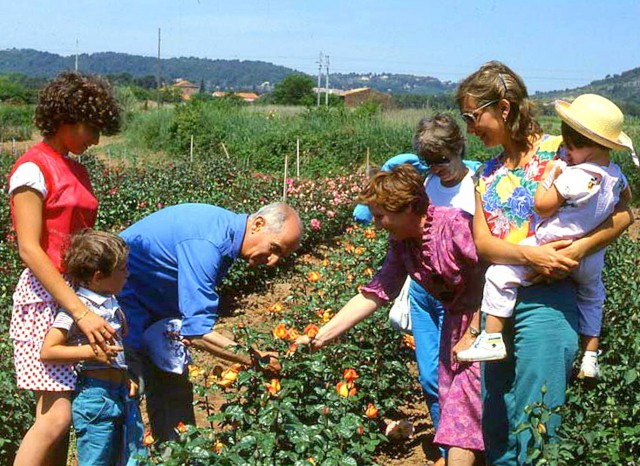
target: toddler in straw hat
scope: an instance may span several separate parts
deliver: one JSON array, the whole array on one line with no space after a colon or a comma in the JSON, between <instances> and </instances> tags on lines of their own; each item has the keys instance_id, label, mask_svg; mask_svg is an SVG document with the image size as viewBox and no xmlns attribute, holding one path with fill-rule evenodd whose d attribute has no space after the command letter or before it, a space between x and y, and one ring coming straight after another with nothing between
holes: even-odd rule
<instances>
[{"instance_id":1,"label":"toddler in straw hat","mask_svg":"<svg viewBox=\"0 0 640 466\"><path fill-rule=\"evenodd\" d=\"M588 233L610 216L619 200L630 200L631 195L626 178L609 156L612 149L631 151L634 162L638 164L631 140L622 130L623 116L619 108L606 98L591 94L578 96L572 104L557 100L555 108L562 121L562 134L566 151L566 162L548 163L544 181L537 189L535 196L535 211L542 217L535 234L519 243L533 246L563 239L577 239ZM533 275L533 269L527 266L493 265L488 268L481 309L486 315L485 328L470 348L457 354L460 361L487 361L505 359L506 350L502 337L505 319L511 316L517 299L518 287L531 285L527 278ZM577 300L579 311L579 326L584 352L579 377L596 377L600 374L597 358L605 291L601 275L604 264L604 248L583 259L571 276L578 284Z\"/></svg>"}]
</instances>

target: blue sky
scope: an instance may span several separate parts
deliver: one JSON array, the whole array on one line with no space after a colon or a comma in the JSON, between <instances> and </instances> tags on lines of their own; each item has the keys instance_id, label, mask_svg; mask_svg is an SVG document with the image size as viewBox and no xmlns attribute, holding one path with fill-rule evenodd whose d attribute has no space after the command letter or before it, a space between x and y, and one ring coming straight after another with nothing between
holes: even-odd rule
<instances>
[{"instance_id":1,"label":"blue sky","mask_svg":"<svg viewBox=\"0 0 640 466\"><path fill-rule=\"evenodd\" d=\"M319 52L330 56L330 72L402 73L436 77L443 80L458 81L489 59L502 60L523 76L531 91L569 88L640 66L640 35L637 24L640 13L640 1L636 0L535 0L441 0L437 1L329 0L246 0L233 2L224 0L0 0L0 48L30 48L66 55L75 54L77 40L80 53L111 51L156 57L158 28L162 30L162 58L186 56L217 59L262 60L316 74Z\"/></svg>"}]
</instances>

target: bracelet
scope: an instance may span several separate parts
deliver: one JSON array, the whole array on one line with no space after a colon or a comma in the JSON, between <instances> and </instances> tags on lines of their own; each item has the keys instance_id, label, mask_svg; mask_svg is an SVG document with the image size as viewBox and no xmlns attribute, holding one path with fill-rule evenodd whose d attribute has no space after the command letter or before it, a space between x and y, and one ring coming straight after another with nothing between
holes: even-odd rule
<instances>
[{"instance_id":1,"label":"bracelet","mask_svg":"<svg viewBox=\"0 0 640 466\"><path fill-rule=\"evenodd\" d=\"M470 324L468 328L471 336L476 337L480 335L480 331L472 326Z\"/></svg>"},{"instance_id":2,"label":"bracelet","mask_svg":"<svg viewBox=\"0 0 640 466\"><path fill-rule=\"evenodd\" d=\"M87 315L90 312L87 308L75 321L75 323L77 323Z\"/></svg>"}]
</instances>

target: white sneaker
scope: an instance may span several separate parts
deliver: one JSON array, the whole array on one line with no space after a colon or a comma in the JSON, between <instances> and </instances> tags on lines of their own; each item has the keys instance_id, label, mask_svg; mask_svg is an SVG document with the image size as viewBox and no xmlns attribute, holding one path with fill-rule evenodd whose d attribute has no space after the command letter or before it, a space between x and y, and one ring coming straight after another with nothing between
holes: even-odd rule
<instances>
[{"instance_id":1,"label":"white sneaker","mask_svg":"<svg viewBox=\"0 0 640 466\"><path fill-rule=\"evenodd\" d=\"M586 378L597 378L600 376L600 372L598 360L598 351L585 351L581 363L580 371L577 377L581 379Z\"/></svg>"},{"instance_id":2,"label":"white sneaker","mask_svg":"<svg viewBox=\"0 0 640 466\"><path fill-rule=\"evenodd\" d=\"M489 361L505 359L506 357L506 348L501 333L487 333L483 330L469 349L462 351L457 354L457 359L460 361L470 362L479 361Z\"/></svg>"}]
</instances>

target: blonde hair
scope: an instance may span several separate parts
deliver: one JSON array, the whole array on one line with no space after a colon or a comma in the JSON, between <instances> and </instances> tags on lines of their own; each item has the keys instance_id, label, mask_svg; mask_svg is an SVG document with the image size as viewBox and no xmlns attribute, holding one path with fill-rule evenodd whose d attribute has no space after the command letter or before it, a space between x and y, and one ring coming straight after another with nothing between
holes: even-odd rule
<instances>
[{"instance_id":1,"label":"blonde hair","mask_svg":"<svg viewBox=\"0 0 640 466\"><path fill-rule=\"evenodd\" d=\"M512 140L520 149L531 149L534 139L542 134L542 129L534 118L534 103L529 99L526 87L521 77L504 64L498 61L490 61L482 66L475 72L463 80L456 92L455 98L461 109L465 98L469 96L474 98L479 106L495 100L507 99L511 105L505 124Z\"/></svg>"},{"instance_id":2,"label":"blonde hair","mask_svg":"<svg viewBox=\"0 0 640 466\"><path fill-rule=\"evenodd\" d=\"M120 237L114 234L93 230L89 228L74 234L71 238L63 259L63 265L72 281L81 284L88 284L98 270L107 277L111 275L115 269L126 264L129 249L125 241Z\"/></svg>"},{"instance_id":3,"label":"blonde hair","mask_svg":"<svg viewBox=\"0 0 640 466\"><path fill-rule=\"evenodd\" d=\"M357 202L368 205L375 204L390 212L401 212L410 207L415 213L426 213L428 202L423 183L423 178L411 164L401 164L388 171L381 171L375 174L358 197Z\"/></svg>"}]
</instances>

